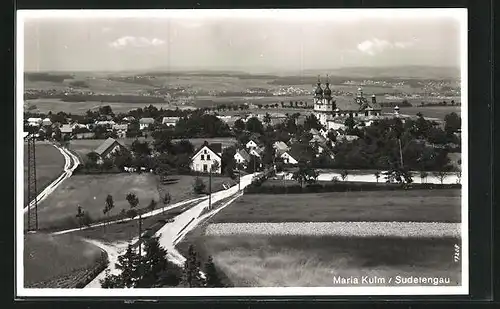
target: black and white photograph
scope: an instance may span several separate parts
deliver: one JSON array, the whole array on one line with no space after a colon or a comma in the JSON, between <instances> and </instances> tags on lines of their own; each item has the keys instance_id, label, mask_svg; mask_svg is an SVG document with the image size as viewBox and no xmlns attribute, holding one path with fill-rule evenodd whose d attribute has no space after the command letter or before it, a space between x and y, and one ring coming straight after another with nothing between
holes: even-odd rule
<instances>
[{"instance_id":1,"label":"black and white photograph","mask_svg":"<svg viewBox=\"0 0 500 309\"><path fill-rule=\"evenodd\" d=\"M173 10L17 10L16 161L16 287L18 296L155 296L392 295L463 295L469 292L468 256L467 9L193 9Z\"/></svg>"}]
</instances>

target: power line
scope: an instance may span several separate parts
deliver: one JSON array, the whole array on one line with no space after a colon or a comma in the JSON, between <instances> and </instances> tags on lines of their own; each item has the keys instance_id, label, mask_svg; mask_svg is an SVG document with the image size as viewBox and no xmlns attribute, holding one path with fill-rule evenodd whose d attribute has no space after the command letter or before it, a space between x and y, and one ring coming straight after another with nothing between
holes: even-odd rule
<instances>
[{"instance_id":1,"label":"power line","mask_svg":"<svg viewBox=\"0 0 500 309\"><path fill-rule=\"evenodd\" d=\"M38 230L38 213L37 208L38 204L37 197L36 170L36 155L35 146L36 138L34 133L30 133L27 137L28 147L28 209L28 231L34 231ZM33 205L30 204L33 200Z\"/></svg>"}]
</instances>

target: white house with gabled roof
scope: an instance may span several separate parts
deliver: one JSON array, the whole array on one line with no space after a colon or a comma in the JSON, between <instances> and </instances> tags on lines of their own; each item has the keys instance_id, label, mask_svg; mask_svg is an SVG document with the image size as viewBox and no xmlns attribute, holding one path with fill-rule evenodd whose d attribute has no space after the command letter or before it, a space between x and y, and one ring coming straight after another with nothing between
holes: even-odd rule
<instances>
[{"instance_id":1,"label":"white house with gabled roof","mask_svg":"<svg viewBox=\"0 0 500 309\"><path fill-rule=\"evenodd\" d=\"M215 173L221 174L222 156L222 143L216 143L208 144L206 141L195 153L192 158L191 165L191 170L196 172L207 173L211 170L213 165L217 163L217 169L211 171Z\"/></svg>"}]
</instances>

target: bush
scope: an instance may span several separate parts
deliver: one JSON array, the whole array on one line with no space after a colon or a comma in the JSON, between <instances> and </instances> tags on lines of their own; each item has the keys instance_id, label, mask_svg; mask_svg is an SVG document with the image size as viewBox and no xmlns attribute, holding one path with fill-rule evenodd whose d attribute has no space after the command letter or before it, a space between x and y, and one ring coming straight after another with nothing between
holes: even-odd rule
<instances>
[{"instance_id":1,"label":"bush","mask_svg":"<svg viewBox=\"0 0 500 309\"><path fill-rule=\"evenodd\" d=\"M202 194L205 192L206 188L206 186L202 179L198 177L197 176L193 184L193 189L195 194Z\"/></svg>"},{"instance_id":2,"label":"bush","mask_svg":"<svg viewBox=\"0 0 500 309\"><path fill-rule=\"evenodd\" d=\"M424 189L428 190L441 189L450 189L461 188L461 184L429 184L431 183L417 184L413 183L409 184L385 183L348 182L335 182L333 183L328 183L324 184L318 183L312 184L302 187L297 184L291 185L286 187L281 185L259 186L251 185L245 188L245 193L256 194L289 194L312 193L341 192L358 191L372 191L395 190L420 190Z\"/></svg>"}]
</instances>

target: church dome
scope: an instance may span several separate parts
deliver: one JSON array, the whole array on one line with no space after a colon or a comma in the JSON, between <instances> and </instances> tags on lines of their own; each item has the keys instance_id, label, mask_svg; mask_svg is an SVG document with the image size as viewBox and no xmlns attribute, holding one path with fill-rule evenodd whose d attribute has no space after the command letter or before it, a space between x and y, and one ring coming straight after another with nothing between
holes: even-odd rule
<instances>
[{"instance_id":1,"label":"church dome","mask_svg":"<svg viewBox=\"0 0 500 309\"><path fill-rule=\"evenodd\" d=\"M322 97L323 95L323 88L322 90L320 82L318 82L317 87L315 91L315 97Z\"/></svg>"},{"instance_id":2,"label":"church dome","mask_svg":"<svg viewBox=\"0 0 500 309\"><path fill-rule=\"evenodd\" d=\"M323 92L324 96L330 98L331 98L332 91L331 90L329 87L329 83L326 83L326 86Z\"/></svg>"}]
</instances>

